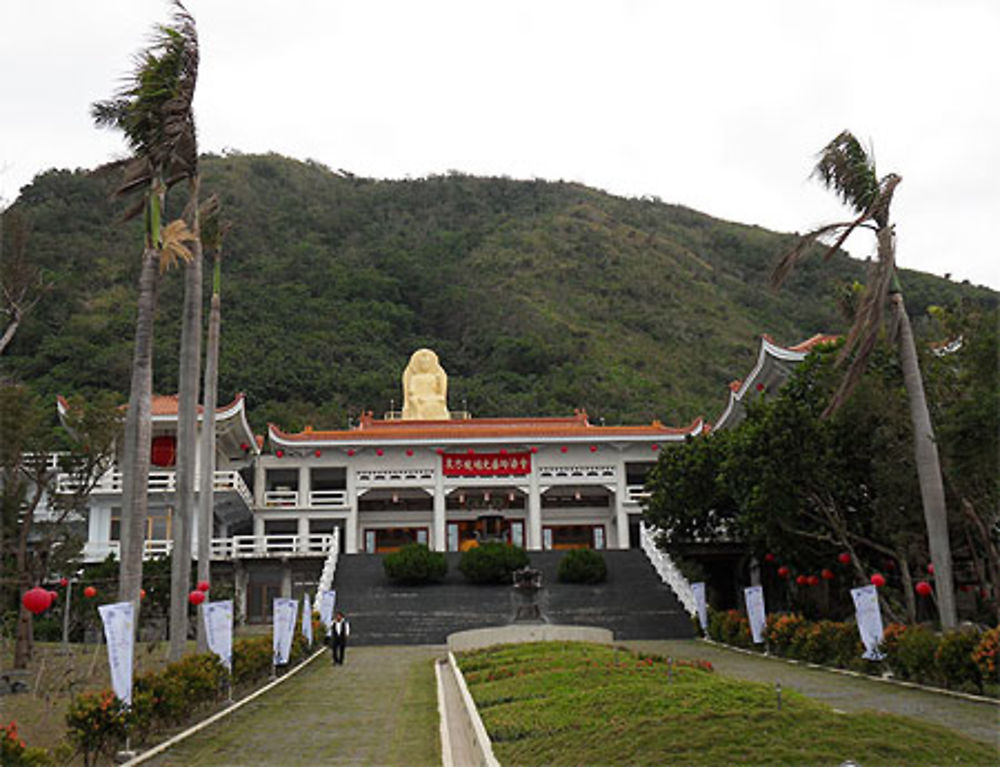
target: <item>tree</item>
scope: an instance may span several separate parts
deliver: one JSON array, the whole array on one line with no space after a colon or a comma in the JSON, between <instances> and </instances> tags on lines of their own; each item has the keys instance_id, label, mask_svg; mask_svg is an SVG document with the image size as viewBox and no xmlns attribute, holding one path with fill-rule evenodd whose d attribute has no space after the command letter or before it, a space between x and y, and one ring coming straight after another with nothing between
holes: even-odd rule
<instances>
[{"instance_id":1,"label":"tree","mask_svg":"<svg viewBox=\"0 0 1000 767\"><path fill-rule=\"evenodd\" d=\"M40 271L30 263L27 254L28 226L23 216L15 211L5 211L0 202L0 222L3 226L0 236L0 310L5 316L6 325L0 338L0 355L10 343L25 317L51 287Z\"/></svg>"},{"instance_id":2,"label":"tree","mask_svg":"<svg viewBox=\"0 0 1000 767\"><path fill-rule=\"evenodd\" d=\"M93 104L91 112L97 126L121 130L134 156L124 164L124 176L118 195L141 191L141 197L126 214L127 218L143 213L144 235L130 391L123 449L123 496L120 598L132 602L138 615L144 543L144 527L148 506L148 475L150 466L153 334L158 269L178 255L184 256L185 227L177 226L166 234L162 225L167 189L192 173L197 163L192 106L197 69L197 42L192 18L177 2L172 26L157 25L150 46L138 55L132 76L112 99Z\"/></svg>"},{"instance_id":3,"label":"tree","mask_svg":"<svg viewBox=\"0 0 1000 767\"><path fill-rule=\"evenodd\" d=\"M14 668L25 668L32 652L32 615L20 602L20 595L52 572L66 572L74 563L81 542L67 523L83 513L90 491L112 465L114 444L120 433L120 412L110 397L98 397L87 403L75 403L66 411L66 429L53 429L52 410L22 384L0 384L0 505L0 570L4 609L17 605L18 618Z\"/></svg>"},{"instance_id":4,"label":"tree","mask_svg":"<svg viewBox=\"0 0 1000 767\"><path fill-rule=\"evenodd\" d=\"M201 244L213 254L213 284L209 320L204 378L204 410L200 452L201 456L198 522L198 564L197 577L199 581L208 581L210 573L210 541L213 527L215 454L216 448L215 419L218 385L218 368L221 316L221 266L223 241L231 226L230 222L220 220L221 206L216 195L212 195L202 206ZM197 621L198 651L208 649L203 621Z\"/></svg>"},{"instance_id":5,"label":"tree","mask_svg":"<svg viewBox=\"0 0 1000 767\"><path fill-rule=\"evenodd\" d=\"M890 209L894 191L902 179L893 172L879 179L872 157L849 131L843 131L822 150L814 172L826 187L834 190L857 215L853 220L824 225L802 236L794 248L783 257L772 273L772 283L778 287L814 242L833 237L833 243L826 247L825 258L832 256L859 227L874 231L877 243L876 258L872 263L868 283L838 359L847 369L825 412L829 415L842 405L860 381L883 328L884 309L887 301L892 305L893 334L898 342L898 355L909 400L909 409L913 427L913 445L929 546L936 575L937 602L942 626L951 629L957 623L947 513L940 464L911 328L896 274L894 225L890 223Z\"/></svg>"}]
</instances>

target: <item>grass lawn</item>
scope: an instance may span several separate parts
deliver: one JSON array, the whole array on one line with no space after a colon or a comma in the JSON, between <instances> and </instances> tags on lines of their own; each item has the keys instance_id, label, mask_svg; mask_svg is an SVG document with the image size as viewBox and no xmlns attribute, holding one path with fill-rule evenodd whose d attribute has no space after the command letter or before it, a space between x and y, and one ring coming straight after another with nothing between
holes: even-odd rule
<instances>
[{"instance_id":1,"label":"grass lawn","mask_svg":"<svg viewBox=\"0 0 1000 767\"><path fill-rule=\"evenodd\" d=\"M456 656L492 740L497 758L505 765L711 765L837 765L850 758L865 767L881 765L995 765L1000 755L996 749L935 725L875 712L839 713L828 706L787 690L782 693L782 711L777 709L775 691L767 685L737 681L691 665L674 665L671 675L666 658L637 654L625 649L581 643L538 643L495 647Z\"/></svg>"}]
</instances>

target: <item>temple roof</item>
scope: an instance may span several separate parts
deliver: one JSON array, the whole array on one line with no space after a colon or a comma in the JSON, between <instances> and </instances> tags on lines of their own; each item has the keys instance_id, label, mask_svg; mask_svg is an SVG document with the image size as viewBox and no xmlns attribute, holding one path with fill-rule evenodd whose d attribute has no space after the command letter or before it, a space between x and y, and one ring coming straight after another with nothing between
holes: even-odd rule
<instances>
[{"instance_id":1,"label":"temple roof","mask_svg":"<svg viewBox=\"0 0 1000 767\"><path fill-rule=\"evenodd\" d=\"M647 425L627 426L600 426L591 424L584 410L571 417L475 418L457 420L382 420L365 413L357 427L346 430L314 430L309 427L299 433L288 433L269 423L269 436L273 443L284 446L309 446L381 442L440 443L474 443L562 440L572 442L600 440L647 441L676 441L701 432L703 421L699 417L686 427L665 427L657 421Z\"/></svg>"}]
</instances>

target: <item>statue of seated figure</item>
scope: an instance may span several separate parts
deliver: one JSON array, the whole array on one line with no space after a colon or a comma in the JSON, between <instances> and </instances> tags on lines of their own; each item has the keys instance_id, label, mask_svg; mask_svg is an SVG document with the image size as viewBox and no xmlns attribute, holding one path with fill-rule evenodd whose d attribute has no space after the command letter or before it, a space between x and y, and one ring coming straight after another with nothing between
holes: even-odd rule
<instances>
[{"instance_id":1,"label":"statue of seated figure","mask_svg":"<svg viewBox=\"0 0 1000 767\"><path fill-rule=\"evenodd\" d=\"M447 408L447 376L440 364L436 353L429 349L424 348L414 352L403 374L404 405L401 418L408 420L428 420L449 419L450 415Z\"/></svg>"}]
</instances>

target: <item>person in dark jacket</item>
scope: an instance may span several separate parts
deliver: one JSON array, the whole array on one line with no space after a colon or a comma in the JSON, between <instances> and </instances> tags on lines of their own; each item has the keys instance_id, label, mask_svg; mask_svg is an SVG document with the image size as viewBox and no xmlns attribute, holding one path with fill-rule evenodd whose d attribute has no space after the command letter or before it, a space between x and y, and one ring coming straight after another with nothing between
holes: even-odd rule
<instances>
[{"instance_id":1,"label":"person in dark jacket","mask_svg":"<svg viewBox=\"0 0 1000 767\"><path fill-rule=\"evenodd\" d=\"M346 645L350 632L350 625L341 611L337 611L333 622L330 627L328 635L328 640L332 650L333 662L334 665L343 665Z\"/></svg>"}]
</instances>

